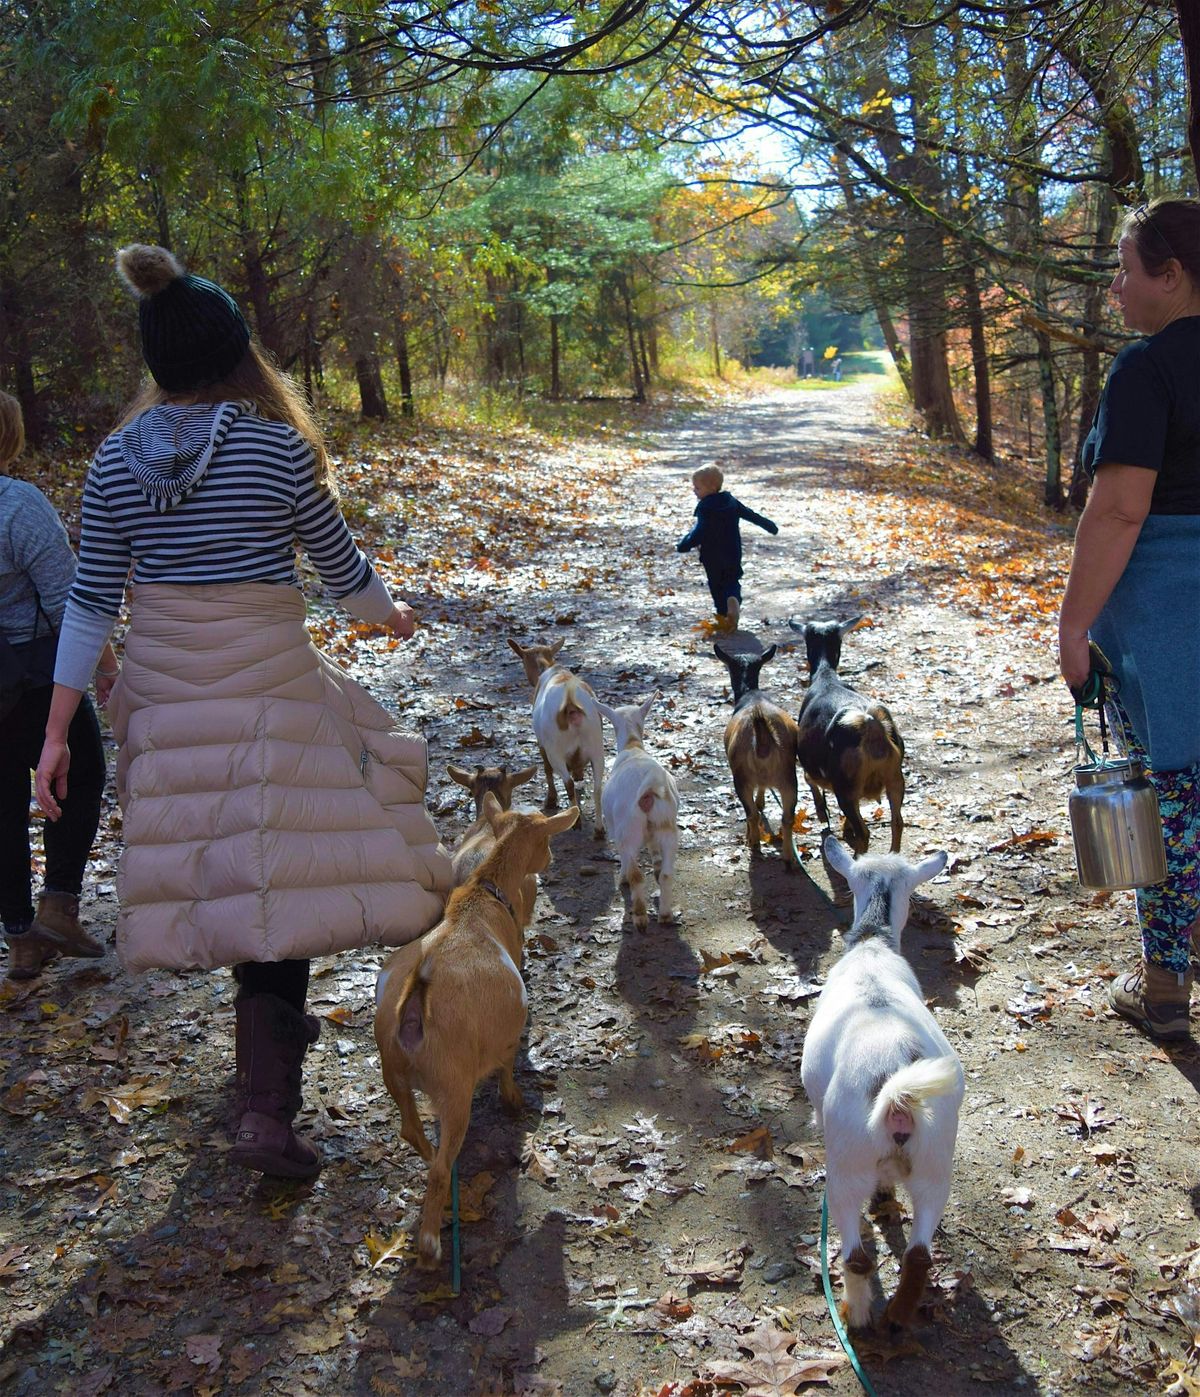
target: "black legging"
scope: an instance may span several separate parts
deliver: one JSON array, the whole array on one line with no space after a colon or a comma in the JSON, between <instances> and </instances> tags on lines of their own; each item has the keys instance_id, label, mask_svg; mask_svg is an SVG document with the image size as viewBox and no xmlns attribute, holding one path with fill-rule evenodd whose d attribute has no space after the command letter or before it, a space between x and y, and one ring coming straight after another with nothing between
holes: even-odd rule
<instances>
[{"instance_id":1,"label":"black legging","mask_svg":"<svg viewBox=\"0 0 1200 1397\"><path fill-rule=\"evenodd\" d=\"M0 749L0 919L7 925L19 927L33 918L30 836L29 832L30 772L38 766L54 686L46 685L28 691L4 717ZM99 725L90 699L84 695L68 730L71 757L67 793L59 820L45 822L43 836L46 860L44 890L80 895L86 865L98 827L105 776L105 760Z\"/></svg>"},{"instance_id":2,"label":"black legging","mask_svg":"<svg viewBox=\"0 0 1200 1397\"><path fill-rule=\"evenodd\" d=\"M240 987L240 998L268 992L287 1002L299 1012L304 1012L309 980L310 960L290 959L276 962L245 962L234 967L234 975Z\"/></svg>"}]
</instances>

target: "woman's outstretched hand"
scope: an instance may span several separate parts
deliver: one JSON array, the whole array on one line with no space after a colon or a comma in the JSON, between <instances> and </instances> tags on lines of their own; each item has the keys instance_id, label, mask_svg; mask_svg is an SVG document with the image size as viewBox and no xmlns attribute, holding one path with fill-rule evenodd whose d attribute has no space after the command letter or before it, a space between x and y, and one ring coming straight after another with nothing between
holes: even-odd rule
<instances>
[{"instance_id":1,"label":"woman's outstretched hand","mask_svg":"<svg viewBox=\"0 0 1200 1397\"><path fill-rule=\"evenodd\" d=\"M35 776L36 795L39 805L48 819L57 821L62 813L59 801L66 798L68 791L68 774L70 763L70 750L67 742L46 738Z\"/></svg>"},{"instance_id":2,"label":"woman's outstretched hand","mask_svg":"<svg viewBox=\"0 0 1200 1397\"><path fill-rule=\"evenodd\" d=\"M412 637L416 629L417 619L416 613L410 606L403 602L394 602L392 614L384 624L395 636L401 639L407 639Z\"/></svg>"}]
</instances>

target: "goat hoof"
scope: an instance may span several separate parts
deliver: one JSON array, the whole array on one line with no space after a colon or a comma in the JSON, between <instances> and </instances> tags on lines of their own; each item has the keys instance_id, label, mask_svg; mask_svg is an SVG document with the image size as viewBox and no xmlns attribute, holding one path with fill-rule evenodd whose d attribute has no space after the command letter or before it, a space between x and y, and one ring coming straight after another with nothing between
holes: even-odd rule
<instances>
[{"instance_id":1,"label":"goat hoof","mask_svg":"<svg viewBox=\"0 0 1200 1397\"><path fill-rule=\"evenodd\" d=\"M505 1110L512 1114L519 1114L524 1110L525 1104L523 1095L518 1088L510 1094L501 1093L501 1102Z\"/></svg>"},{"instance_id":2,"label":"goat hoof","mask_svg":"<svg viewBox=\"0 0 1200 1397\"><path fill-rule=\"evenodd\" d=\"M420 1269L429 1270L436 1268L441 1262L441 1247L440 1238L423 1232L419 1239L417 1259L417 1264Z\"/></svg>"},{"instance_id":3,"label":"goat hoof","mask_svg":"<svg viewBox=\"0 0 1200 1397\"><path fill-rule=\"evenodd\" d=\"M648 917L643 916L641 917L634 917L633 922L635 931L642 933L648 932Z\"/></svg>"},{"instance_id":4,"label":"goat hoof","mask_svg":"<svg viewBox=\"0 0 1200 1397\"><path fill-rule=\"evenodd\" d=\"M597 826L593 832L593 839L599 841L605 839L606 835L605 829L601 826Z\"/></svg>"}]
</instances>

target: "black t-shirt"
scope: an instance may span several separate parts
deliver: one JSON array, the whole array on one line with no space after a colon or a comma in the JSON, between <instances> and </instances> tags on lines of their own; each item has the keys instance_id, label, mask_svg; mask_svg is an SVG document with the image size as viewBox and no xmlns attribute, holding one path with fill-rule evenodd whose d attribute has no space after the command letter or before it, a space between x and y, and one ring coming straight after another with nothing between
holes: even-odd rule
<instances>
[{"instance_id":1,"label":"black t-shirt","mask_svg":"<svg viewBox=\"0 0 1200 1397\"><path fill-rule=\"evenodd\" d=\"M1093 479L1097 465L1124 464L1157 471L1149 512L1153 514L1200 514L1200 316L1176 319L1157 334L1125 347L1116 357L1083 450L1082 463Z\"/></svg>"}]
</instances>

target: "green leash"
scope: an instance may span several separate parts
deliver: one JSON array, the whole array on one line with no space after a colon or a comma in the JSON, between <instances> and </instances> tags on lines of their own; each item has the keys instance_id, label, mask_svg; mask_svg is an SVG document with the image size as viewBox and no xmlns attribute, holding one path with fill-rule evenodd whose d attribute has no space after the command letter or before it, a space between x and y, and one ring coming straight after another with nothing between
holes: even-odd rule
<instances>
[{"instance_id":1,"label":"green leash","mask_svg":"<svg viewBox=\"0 0 1200 1397\"><path fill-rule=\"evenodd\" d=\"M837 1311L830 1280L828 1261L828 1218L827 1195L823 1192L820 1239L822 1284L828 1308L838 1340L843 1348L862 1387L869 1397L878 1396L861 1364L848 1334Z\"/></svg>"},{"instance_id":2,"label":"green leash","mask_svg":"<svg viewBox=\"0 0 1200 1397\"><path fill-rule=\"evenodd\" d=\"M451 1172L452 1236L452 1271L451 1288L455 1297L461 1293L461 1258L460 1225L459 1184L457 1165L455 1160Z\"/></svg>"}]
</instances>

